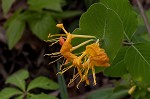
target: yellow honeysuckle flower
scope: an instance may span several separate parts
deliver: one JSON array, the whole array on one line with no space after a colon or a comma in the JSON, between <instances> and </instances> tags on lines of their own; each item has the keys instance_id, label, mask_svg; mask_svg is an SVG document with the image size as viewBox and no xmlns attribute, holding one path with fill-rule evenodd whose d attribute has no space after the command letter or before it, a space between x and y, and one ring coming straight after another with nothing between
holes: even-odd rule
<instances>
[{"instance_id":1,"label":"yellow honeysuckle flower","mask_svg":"<svg viewBox=\"0 0 150 99\"><path fill-rule=\"evenodd\" d=\"M106 54L104 49L100 48L98 43L93 43L95 44L88 45L86 48L86 52L88 56L89 54L90 63L94 65L95 66L106 66L106 67L111 65L108 63L109 59L107 55Z\"/></svg>"},{"instance_id":2,"label":"yellow honeysuckle flower","mask_svg":"<svg viewBox=\"0 0 150 99\"><path fill-rule=\"evenodd\" d=\"M64 24L57 24L56 26L59 28L64 29L62 30L66 33L64 34L58 34L50 35L49 33L48 38L58 36L62 38L62 36L66 36L67 37L66 40L62 45L60 52L57 52L49 54L44 54L52 57L57 56L61 56L62 54L62 57L60 57L54 61L52 62L50 62L50 64L55 62L59 60L60 58L64 57L66 60L67 61L69 62L75 60L73 59L77 57L75 54L71 53L73 51L81 46L86 44L94 40L92 39L88 40L74 47L72 47L71 42L72 39L77 37L80 38L95 38L94 36L82 35L78 35L72 34L66 31L63 25ZM54 42L49 46L51 46L56 43L59 42L59 38L54 38L56 39L47 40L47 42Z\"/></svg>"},{"instance_id":3,"label":"yellow honeysuckle flower","mask_svg":"<svg viewBox=\"0 0 150 99\"><path fill-rule=\"evenodd\" d=\"M77 87L78 89L79 84L84 81L88 82L87 79L88 81L87 76L90 68L91 70L92 68L92 72L94 81L93 85L96 85L96 79L94 66L96 66L107 67L111 65L108 63L109 59L105 52L105 50L99 47L99 43L97 42L86 46L86 50L82 53L82 55L75 59L74 62L75 63L80 66L82 66L83 71L84 71L78 84ZM84 60L83 62L81 61Z\"/></svg>"},{"instance_id":4,"label":"yellow honeysuckle flower","mask_svg":"<svg viewBox=\"0 0 150 99\"><path fill-rule=\"evenodd\" d=\"M64 32L65 32L67 37L66 40L62 46L60 52L61 55L66 59L67 63L69 62L73 62L75 58L76 60L77 56L71 52L73 51L81 46L82 46L92 41L94 39L88 40L74 47L72 47L71 42L72 39L76 37L80 38L78 37L85 38L96 38L93 36L79 35L71 34L65 30L64 26L62 25L64 24L57 24L57 27L62 28ZM68 70L69 69L73 67L76 67L78 69L80 77L82 76L81 71L80 73L79 65L73 63L72 65L68 66L68 67L63 69L61 72L58 72L61 74ZM62 64L61 68L63 66Z\"/></svg>"},{"instance_id":5,"label":"yellow honeysuckle flower","mask_svg":"<svg viewBox=\"0 0 150 99\"><path fill-rule=\"evenodd\" d=\"M47 42L54 42L49 46L51 46L56 43L58 42L61 43L62 46L60 52L50 53L52 54L45 54L52 57L60 56L62 57L60 57L54 61L50 62L49 64L53 63L57 61L63 57L67 60L66 61L64 65L63 63L60 67L60 71L62 67L63 66L70 62L74 62L72 61L78 57L74 54L71 52L73 51L80 47L81 46L82 46L92 41L93 41L93 37L95 40L95 36L84 35L80 35L72 34L71 33L66 31L63 25L64 24L58 24L56 25L59 29L60 28L66 33L64 34L58 34L50 35L49 33L48 38L54 37L57 36L60 38L50 39L52 40L47 40ZM73 38L77 38L75 37L80 38L90 38L90 40L88 40L84 42L83 42L80 44L74 47L71 45L71 41ZM61 72L58 72L61 74L68 70L69 69L75 66L78 66L74 64L71 64L73 65L66 67L68 68L64 68ZM66 40L65 41L61 39L65 39L65 37L66 37ZM59 42L59 40L61 41L63 42ZM81 77L81 72L80 75ZM62 36L66 36L64 37ZM79 68L78 69L79 71Z\"/></svg>"},{"instance_id":6,"label":"yellow honeysuckle flower","mask_svg":"<svg viewBox=\"0 0 150 99\"><path fill-rule=\"evenodd\" d=\"M69 69L73 67L77 68L77 72L78 71L73 77L70 81L68 85L78 78L79 77L81 78L77 86L78 87L81 82L85 81L87 85L89 85L89 81L87 75L88 77L89 69L92 69L92 71L94 82L93 84L96 85L96 79L94 66L101 66L106 67L110 65L109 62L108 64L109 59L106 54L104 49L100 48L99 45L99 40L97 40L97 42L86 46L86 50L79 56L76 55L71 52L82 46L92 41L97 38L95 36L85 35L80 35L72 34L66 31L63 25L64 24L57 24L56 26L62 29L65 33L66 34L56 34L47 36L49 37L49 38L57 36L61 38L57 38L49 40L49 42L54 42L52 45L58 42L62 45L60 52L50 53L52 54L47 54L45 55L54 56L62 56L52 62L51 63L55 62L61 58L64 57L66 60L67 61L63 64L62 64L60 68L61 72L57 72L60 74L63 74L65 72ZM73 47L71 44L71 42L73 38L90 38L90 39L86 41L81 43L78 45ZM70 62L71 64L71 65L61 70L62 66L65 65ZM60 39L63 42L59 42ZM64 40L65 39L67 40Z\"/></svg>"}]
</instances>

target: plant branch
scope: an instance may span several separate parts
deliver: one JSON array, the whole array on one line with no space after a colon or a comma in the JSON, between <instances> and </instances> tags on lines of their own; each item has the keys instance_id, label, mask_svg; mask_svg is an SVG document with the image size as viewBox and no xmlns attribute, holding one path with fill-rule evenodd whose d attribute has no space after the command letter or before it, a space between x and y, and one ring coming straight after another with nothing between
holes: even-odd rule
<instances>
[{"instance_id":1,"label":"plant branch","mask_svg":"<svg viewBox=\"0 0 150 99\"><path fill-rule=\"evenodd\" d=\"M144 12L144 10L141 4L140 0L136 0L137 4L139 8L143 19L147 29L149 35L150 37L150 27L147 17Z\"/></svg>"}]
</instances>

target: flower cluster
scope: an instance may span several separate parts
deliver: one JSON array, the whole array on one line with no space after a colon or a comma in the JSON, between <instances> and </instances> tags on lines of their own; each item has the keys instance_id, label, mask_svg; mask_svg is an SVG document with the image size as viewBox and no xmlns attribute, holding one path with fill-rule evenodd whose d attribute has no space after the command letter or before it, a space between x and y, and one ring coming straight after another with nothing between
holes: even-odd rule
<instances>
[{"instance_id":1,"label":"flower cluster","mask_svg":"<svg viewBox=\"0 0 150 99\"><path fill-rule=\"evenodd\" d=\"M46 55L55 56L61 56L56 60L54 62L63 57L66 59L65 63L61 65L60 69L61 71L62 72L58 72L58 74L62 74L72 67L77 68L77 72L78 71L73 77L70 81L68 85L78 78L79 76L80 78L80 80L77 86L77 89L80 83L85 81L87 85L89 85L88 74L90 69L92 70L93 78L93 85L96 85L96 81L95 70L94 68L95 66L106 67L110 66L109 61L109 59L104 49L100 48L99 43L99 39L95 39L97 38L95 36L85 35L80 35L72 34L66 31L63 25L64 24L57 24L56 26L59 28L64 29L62 30L66 33L65 34L61 34L49 35L49 38L52 37L58 36L60 38L51 39L50 42L53 42L52 45L58 42L59 42L60 45L62 45L60 52L51 53ZM85 40L87 41L81 43L78 45L73 47L71 44L71 42L73 38L89 38L89 40ZM89 43L90 42L94 42L93 44L87 45L85 51L82 52L81 55L76 55L73 53L71 52L73 51L84 45ZM61 69L63 65L69 64L67 63L71 63L71 65L63 69ZM96 41L96 42L93 41L97 40ZM53 63L52 61L51 63Z\"/></svg>"}]
</instances>

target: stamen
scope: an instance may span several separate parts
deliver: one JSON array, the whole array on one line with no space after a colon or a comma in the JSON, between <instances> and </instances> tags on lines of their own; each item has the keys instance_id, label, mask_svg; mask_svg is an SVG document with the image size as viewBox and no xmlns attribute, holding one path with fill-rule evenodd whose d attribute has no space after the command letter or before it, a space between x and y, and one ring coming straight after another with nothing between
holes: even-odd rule
<instances>
[{"instance_id":1,"label":"stamen","mask_svg":"<svg viewBox=\"0 0 150 99\"><path fill-rule=\"evenodd\" d=\"M43 56L52 56L53 54L53 56L61 54L60 52L54 52L56 53L46 54Z\"/></svg>"},{"instance_id":2,"label":"stamen","mask_svg":"<svg viewBox=\"0 0 150 99\"><path fill-rule=\"evenodd\" d=\"M96 44L98 44L99 47L99 39L97 39Z\"/></svg>"},{"instance_id":3,"label":"stamen","mask_svg":"<svg viewBox=\"0 0 150 99\"><path fill-rule=\"evenodd\" d=\"M72 62L67 62L69 63L65 63L61 65L60 66L60 71L62 67L62 66L66 65Z\"/></svg>"},{"instance_id":4,"label":"stamen","mask_svg":"<svg viewBox=\"0 0 150 99\"><path fill-rule=\"evenodd\" d=\"M61 28L63 28L63 24L57 24L56 27Z\"/></svg>"},{"instance_id":5,"label":"stamen","mask_svg":"<svg viewBox=\"0 0 150 99\"><path fill-rule=\"evenodd\" d=\"M87 61L88 62L87 66L88 64L87 69L85 72L85 75L88 75L88 72L90 68L89 62L89 58Z\"/></svg>"},{"instance_id":6,"label":"stamen","mask_svg":"<svg viewBox=\"0 0 150 99\"><path fill-rule=\"evenodd\" d=\"M82 59L87 53L85 50L80 56L75 59L74 59L73 63L77 65L77 66L81 66L82 62Z\"/></svg>"},{"instance_id":7,"label":"stamen","mask_svg":"<svg viewBox=\"0 0 150 99\"><path fill-rule=\"evenodd\" d=\"M69 81L68 86L73 82L80 76L79 73L79 71L76 75L75 74L71 80L70 78L70 83ZM81 69L81 74L83 71L83 69Z\"/></svg>"},{"instance_id":8,"label":"stamen","mask_svg":"<svg viewBox=\"0 0 150 99\"><path fill-rule=\"evenodd\" d=\"M61 65L60 66L59 70L61 70L62 66L66 65L65 62L66 60L65 57Z\"/></svg>"},{"instance_id":9,"label":"stamen","mask_svg":"<svg viewBox=\"0 0 150 99\"><path fill-rule=\"evenodd\" d=\"M88 55L85 55L83 63L84 63L90 59L88 59ZM84 66L84 65L83 65ZM84 68L85 68L85 67Z\"/></svg>"},{"instance_id":10,"label":"stamen","mask_svg":"<svg viewBox=\"0 0 150 99\"><path fill-rule=\"evenodd\" d=\"M73 76L74 76L76 72L75 68L76 70L76 66L73 71ZM72 76L72 78L73 78L73 77Z\"/></svg>"},{"instance_id":11,"label":"stamen","mask_svg":"<svg viewBox=\"0 0 150 99\"><path fill-rule=\"evenodd\" d=\"M79 86L81 82L83 82L86 77L86 75L83 75L79 82L78 81L77 87L79 90Z\"/></svg>"},{"instance_id":12,"label":"stamen","mask_svg":"<svg viewBox=\"0 0 150 99\"><path fill-rule=\"evenodd\" d=\"M93 41L95 40L91 39L89 40L88 40L84 42L83 42L80 44L74 47L72 47L71 51L70 49L71 52L75 50L84 45L92 41Z\"/></svg>"},{"instance_id":13,"label":"stamen","mask_svg":"<svg viewBox=\"0 0 150 99\"><path fill-rule=\"evenodd\" d=\"M48 46L53 46L55 44L59 42L60 41L56 41L54 42L50 45Z\"/></svg>"},{"instance_id":14,"label":"stamen","mask_svg":"<svg viewBox=\"0 0 150 99\"><path fill-rule=\"evenodd\" d=\"M49 39L50 37L61 36L66 36L66 34L56 34L50 35L49 33Z\"/></svg>"},{"instance_id":15,"label":"stamen","mask_svg":"<svg viewBox=\"0 0 150 99\"><path fill-rule=\"evenodd\" d=\"M76 87L77 87L78 90L79 88L79 86L83 79L84 76L85 78L85 75L83 75L83 76L78 83Z\"/></svg>"},{"instance_id":16,"label":"stamen","mask_svg":"<svg viewBox=\"0 0 150 99\"><path fill-rule=\"evenodd\" d=\"M62 74L74 66L75 65L70 65L72 66L68 66L68 67L63 69L61 73Z\"/></svg>"},{"instance_id":17,"label":"stamen","mask_svg":"<svg viewBox=\"0 0 150 99\"><path fill-rule=\"evenodd\" d=\"M79 77L79 73L75 74L77 75L74 75L72 79L71 78L68 84L68 88L69 86L72 82L73 82Z\"/></svg>"},{"instance_id":18,"label":"stamen","mask_svg":"<svg viewBox=\"0 0 150 99\"><path fill-rule=\"evenodd\" d=\"M96 85L96 81L95 70L93 66L92 68L93 80L94 80L93 85Z\"/></svg>"},{"instance_id":19,"label":"stamen","mask_svg":"<svg viewBox=\"0 0 150 99\"><path fill-rule=\"evenodd\" d=\"M79 67L77 65L78 74L79 72L80 77L82 77L82 73Z\"/></svg>"},{"instance_id":20,"label":"stamen","mask_svg":"<svg viewBox=\"0 0 150 99\"><path fill-rule=\"evenodd\" d=\"M51 42L58 41L60 39L58 38L54 38L56 39L46 40L43 41L47 42Z\"/></svg>"},{"instance_id":21,"label":"stamen","mask_svg":"<svg viewBox=\"0 0 150 99\"><path fill-rule=\"evenodd\" d=\"M96 43L100 44L99 43L99 39L97 39Z\"/></svg>"},{"instance_id":22,"label":"stamen","mask_svg":"<svg viewBox=\"0 0 150 99\"><path fill-rule=\"evenodd\" d=\"M72 34L75 39L75 37L80 38L97 38L95 36L87 35L80 35Z\"/></svg>"},{"instance_id":23,"label":"stamen","mask_svg":"<svg viewBox=\"0 0 150 99\"><path fill-rule=\"evenodd\" d=\"M78 84L77 85L77 89L79 87L80 83L86 80L87 78L88 72L90 68L89 64L86 65L88 65L86 69L85 67L85 71L84 74L81 78ZM87 80L86 83L88 84Z\"/></svg>"},{"instance_id":24,"label":"stamen","mask_svg":"<svg viewBox=\"0 0 150 99\"><path fill-rule=\"evenodd\" d=\"M63 58L63 56L49 63L49 65L57 61L62 58Z\"/></svg>"},{"instance_id":25,"label":"stamen","mask_svg":"<svg viewBox=\"0 0 150 99\"><path fill-rule=\"evenodd\" d=\"M63 55L60 55L62 54L55 56L51 56L51 58L55 58Z\"/></svg>"},{"instance_id":26,"label":"stamen","mask_svg":"<svg viewBox=\"0 0 150 99\"><path fill-rule=\"evenodd\" d=\"M63 29L63 30L68 36L69 32L66 31L63 25L64 24L57 24L56 27Z\"/></svg>"},{"instance_id":27,"label":"stamen","mask_svg":"<svg viewBox=\"0 0 150 99\"><path fill-rule=\"evenodd\" d=\"M56 75L61 74L61 75L68 70L74 66L75 65L70 65L72 66L68 66L68 67L63 69L62 71L57 73Z\"/></svg>"},{"instance_id":28,"label":"stamen","mask_svg":"<svg viewBox=\"0 0 150 99\"><path fill-rule=\"evenodd\" d=\"M52 37L51 36L50 32L48 35L48 38Z\"/></svg>"}]
</instances>

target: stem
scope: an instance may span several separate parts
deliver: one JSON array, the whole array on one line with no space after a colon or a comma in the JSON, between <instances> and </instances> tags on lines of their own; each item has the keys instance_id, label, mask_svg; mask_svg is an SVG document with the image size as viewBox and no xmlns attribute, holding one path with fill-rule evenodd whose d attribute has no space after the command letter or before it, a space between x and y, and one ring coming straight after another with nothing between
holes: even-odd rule
<instances>
[{"instance_id":1,"label":"stem","mask_svg":"<svg viewBox=\"0 0 150 99\"><path fill-rule=\"evenodd\" d=\"M147 17L144 12L144 10L142 6L140 1L139 0L135 0L137 1L137 4L139 8L143 19L147 29L149 35L150 37L150 27Z\"/></svg>"},{"instance_id":2,"label":"stem","mask_svg":"<svg viewBox=\"0 0 150 99\"><path fill-rule=\"evenodd\" d=\"M62 75L58 75L58 80L60 93L61 99L68 99L68 95L67 88L65 82L65 80L63 74ZM60 65L57 61L57 71L59 72Z\"/></svg>"},{"instance_id":3,"label":"stem","mask_svg":"<svg viewBox=\"0 0 150 99\"><path fill-rule=\"evenodd\" d=\"M124 45L133 45L135 43L129 42L123 42Z\"/></svg>"}]
</instances>

